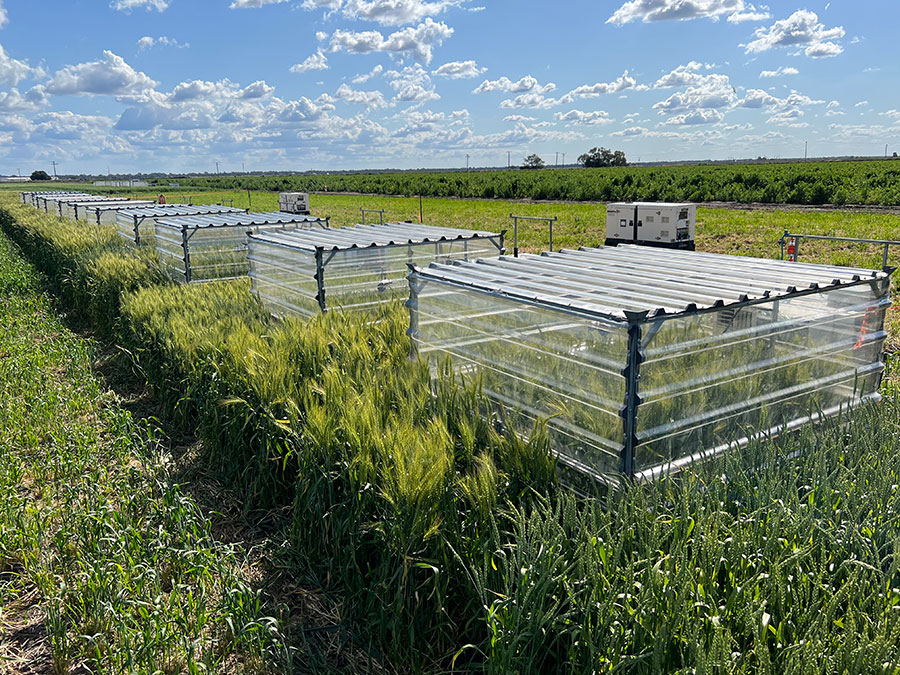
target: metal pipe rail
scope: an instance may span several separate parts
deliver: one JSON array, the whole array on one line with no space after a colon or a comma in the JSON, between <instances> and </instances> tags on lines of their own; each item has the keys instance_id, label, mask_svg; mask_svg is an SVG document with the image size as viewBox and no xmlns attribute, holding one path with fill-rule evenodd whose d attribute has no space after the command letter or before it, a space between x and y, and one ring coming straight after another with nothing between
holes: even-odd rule
<instances>
[{"instance_id":1,"label":"metal pipe rail","mask_svg":"<svg viewBox=\"0 0 900 675\"><path fill-rule=\"evenodd\" d=\"M519 216L510 213L509 218L513 220L514 230L514 241L513 254L517 259L519 250L518 245L517 228L519 220L525 220L547 222L549 226L549 251L553 252L553 224L558 221L557 217L547 217Z\"/></svg>"},{"instance_id":2,"label":"metal pipe rail","mask_svg":"<svg viewBox=\"0 0 900 675\"><path fill-rule=\"evenodd\" d=\"M378 210L374 209L368 209L360 208L362 223L364 226L366 223L366 214L369 213L379 214L379 224L384 225L384 217L385 209Z\"/></svg>"},{"instance_id":3,"label":"metal pipe rail","mask_svg":"<svg viewBox=\"0 0 900 675\"><path fill-rule=\"evenodd\" d=\"M788 256L790 261L797 262L799 256L800 240L805 239L848 242L852 243L873 244L883 246L882 263L882 271L887 271L891 268L888 264L888 259L889 247L894 246L900 246L900 241L832 236L828 235L816 235L792 233L786 230L780 239L781 259L785 260L785 243L788 242Z\"/></svg>"}]
</instances>

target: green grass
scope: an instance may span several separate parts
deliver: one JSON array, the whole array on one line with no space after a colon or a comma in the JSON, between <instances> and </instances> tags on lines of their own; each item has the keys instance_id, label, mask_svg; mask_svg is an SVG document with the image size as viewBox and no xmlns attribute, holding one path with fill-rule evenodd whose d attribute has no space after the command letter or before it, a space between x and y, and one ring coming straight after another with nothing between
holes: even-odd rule
<instances>
[{"instance_id":1,"label":"green grass","mask_svg":"<svg viewBox=\"0 0 900 675\"><path fill-rule=\"evenodd\" d=\"M400 307L390 307L374 326L337 313L305 322L271 322L242 281L181 287L160 284L151 276L125 291L133 274L110 265L109 286L122 277L122 291L109 323L114 341L128 351L173 423L198 432L203 441L199 462L233 492L248 517L263 523L287 522L286 531L271 525L265 565L295 583L311 581L340 600L340 619L325 629L350 638L359 656L341 670L365 673L386 662L405 672L478 672L795 673L843 672L900 673L900 451L900 394L889 380L883 403L769 443L757 444L659 483L581 501L557 489L543 427L533 430L531 442L500 432L478 386L462 387L446 374L433 381L424 363L408 360L407 319ZM97 273L90 266L104 254L128 255L99 239L84 250L66 243L77 236L48 217L31 220L25 209L6 205L5 227L42 267L75 271L52 277L68 298L84 297L89 305L107 296L83 292ZM282 631L289 645L305 645L304 606L298 591L289 597ZM332 663L316 651L297 651L292 666L300 671ZM329 195L334 211L343 199L348 219L365 199ZM77 539L74 553L93 550L89 541ZM27 531L25 539L42 552L46 547ZM23 509L40 501L25 493ZM81 628L60 635L93 634Z\"/></svg>"},{"instance_id":2,"label":"green grass","mask_svg":"<svg viewBox=\"0 0 900 675\"><path fill-rule=\"evenodd\" d=\"M260 613L259 596L246 573L246 557L239 549L219 544L211 534L210 521L170 477L164 448L154 427L134 421L94 373L95 345L74 335L57 317L50 299L40 291L41 277L15 251L5 236L0 235L0 379L5 393L0 402L0 612L0 659L4 672L24 672L30 667L53 673L84 672L259 672L282 663L286 652L275 622Z\"/></svg>"}]
</instances>

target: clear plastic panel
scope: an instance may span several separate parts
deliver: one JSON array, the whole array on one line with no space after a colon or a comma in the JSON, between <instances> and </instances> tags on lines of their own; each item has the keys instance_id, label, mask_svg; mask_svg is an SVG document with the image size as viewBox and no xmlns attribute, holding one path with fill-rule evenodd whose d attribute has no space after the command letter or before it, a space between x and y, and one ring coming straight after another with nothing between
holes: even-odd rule
<instances>
[{"instance_id":1,"label":"clear plastic panel","mask_svg":"<svg viewBox=\"0 0 900 675\"><path fill-rule=\"evenodd\" d=\"M643 323L636 417L635 472L648 478L758 436L845 411L866 400L877 399L883 368L884 320L889 301L886 279L769 302ZM534 419L548 417L553 448L569 463L599 473L619 473L625 433L621 413L625 397L624 369L628 356L628 337L625 325L594 321L441 281L418 279L410 305L414 338L420 354L434 363L449 355L457 372L477 377L519 431L527 434Z\"/></svg>"},{"instance_id":2,"label":"clear plastic panel","mask_svg":"<svg viewBox=\"0 0 900 675\"><path fill-rule=\"evenodd\" d=\"M620 324L591 320L437 282L426 282L412 302L416 324L414 336L420 354L436 364L449 355L457 372L480 379L485 393L498 403L516 430L527 435L536 419L549 417L549 430L554 449L568 462L602 475L620 472L623 441L623 423L620 413L625 397L625 380L622 374L627 358L628 331Z\"/></svg>"},{"instance_id":3,"label":"clear plastic panel","mask_svg":"<svg viewBox=\"0 0 900 675\"><path fill-rule=\"evenodd\" d=\"M636 414L638 446L635 452L636 471L640 472L706 450L740 440L761 430L776 429L795 420L829 410L848 408L875 394L880 380L884 317L888 303L886 282L875 282L740 308L663 321L657 331L653 323L643 327L644 360L640 368L639 390L641 401Z\"/></svg>"},{"instance_id":4,"label":"clear plastic panel","mask_svg":"<svg viewBox=\"0 0 900 675\"><path fill-rule=\"evenodd\" d=\"M497 256L498 248L485 239L472 239L459 241L381 246L332 251L324 250L322 256L324 268L323 283L326 310L359 311L373 310L383 303L409 297L409 287L406 278L409 263L425 266L435 261L443 262ZM250 273L255 289L272 313L277 315L298 314L307 316L320 311L315 255L314 251L288 247L253 239L250 244Z\"/></svg>"},{"instance_id":5,"label":"clear plastic panel","mask_svg":"<svg viewBox=\"0 0 900 675\"><path fill-rule=\"evenodd\" d=\"M249 246L250 275L253 289L272 314L282 317L290 315L311 316L321 311L318 299L318 284L316 280L316 262L314 253L300 251L272 245L252 239Z\"/></svg>"},{"instance_id":6,"label":"clear plastic panel","mask_svg":"<svg viewBox=\"0 0 900 675\"><path fill-rule=\"evenodd\" d=\"M354 311L367 310L380 303L409 296L407 277L409 263L426 266L433 262L446 262L484 257L496 257L499 253L496 247L486 240L471 240L363 248L324 253L325 267L325 295L327 308Z\"/></svg>"},{"instance_id":7,"label":"clear plastic panel","mask_svg":"<svg viewBox=\"0 0 900 675\"><path fill-rule=\"evenodd\" d=\"M282 223L228 226L189 227L185 229L167 224L161 219L155 226L155 245L164 266L173 278L179 281L186 281L188 268L191 282L232 279L247 275L250 269L247 232L281 231L312 227L313 223ZM185 237L188 246L185 251Z\"/></svg>"}]
</instances>

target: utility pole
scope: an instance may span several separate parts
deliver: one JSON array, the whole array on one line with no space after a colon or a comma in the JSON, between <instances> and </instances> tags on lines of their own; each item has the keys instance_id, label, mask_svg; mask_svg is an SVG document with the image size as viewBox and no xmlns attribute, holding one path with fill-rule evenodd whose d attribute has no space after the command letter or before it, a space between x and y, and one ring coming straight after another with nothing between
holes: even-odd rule
<instances>
[{"instance_id":1,"label":"utility pole","mask_svg":"<svg viewBox=\"0 0 900 675\"><path fill-rule=\"evenodd\" d=\"M563 168L565 165L565 154L563 151L562 156L562 160Z\"/></svg>"},{"instance_id":2,"label":"utility pole","mask_svg":"<svg viewBox=\"0 0 900 675\"><path fill-rule=\"evenodd\" d=\"M246 173L244 163L242 160L242 173Z\"/></svg>"},{"instance_id":3,"label":"utility pole","mask_svg":"<svg viewBox=\"0 0 900 675\"><path fill-rule=\"evenodd\" d=\"M555 168L558 168L559 164L559 154L558 150L555 154Z\"/></svg>"},{"instance_id":4,"label":"utility pole","mask_svg":"<svg viewBox=\"0 0 900 675\"><path fill-rule=\"evenodd\" d=\"M220 162L216 161L216 173L218 176L219 172L219 163Z\"/></svg>"},{"instance_id":5,"label":"utility pole","mask_svg":"<svg viewBox=\"0 0 900 675\"><path fill-rule=\"evenodd\" d=\"M888 155L888 144L885 144L885 148L884 155L886 159Z\"/></svg>"},{"instance_id":6,"label":"utility pole","mask_svg":"<svg viewBox=\"0 0 900 675\"><path fill-rule=\"evenodd\" d=\"M508 169L512 168L511 167L511 153L509 150L507 154L508 156Z\"/></svg>"},{"instance_id":7,"label":"utility pole","mask_svg":"<svg viewBox=\"0 0 900 675\"><path fill-rule=\"evenodd\" d=\"M808 156L808 141L805 141L804 160L806 160Z\"/></svg>"},{"instance_id":8,"label":"utility pole","mask_svg":"<svg viewBox=\"0 0 900 675\"><path fill-rule=\"evenodd\" d=\"M57 162L54 160L50 162L53 168L54 174L54 178L57 178L57 171L56 173Z\"/></svg>"},{"instance_id":9,"label":"utility pole","mask_svg":"<svg viewBox=\"0 0 900 675\"><path fill-rule=\"evenodd\" d=\"M469 159L470 155L468 153L465 155L466 159L466 170L468 173L469 167Z\"/></svg>"}]
</instances>

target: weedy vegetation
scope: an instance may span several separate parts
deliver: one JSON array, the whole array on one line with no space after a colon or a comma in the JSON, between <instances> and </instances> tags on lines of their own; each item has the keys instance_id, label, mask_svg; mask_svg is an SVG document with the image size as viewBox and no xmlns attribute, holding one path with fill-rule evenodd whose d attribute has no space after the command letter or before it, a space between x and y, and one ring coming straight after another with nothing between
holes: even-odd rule
<instances>
[{"instance_id":1,"label":"weedy vegetation","mask_svg":"<svg viewBox=\"0 0 900 675\"><path fill-rule=\"evenodd\" d=\"M136 510L142 518L153 518L153 538L169 542L152 564L143 562L144 548L111 564L73 564L73 578L47 576L35 600L9 590L29 579L11 551L26 550L33 559L53 559L56 543L16 519L41 507L46 498L28 491L27 471L4 461L2 486L18 506L4 508L0 561L17 572L0 574L4 615L19 604L54 607L39 621L82 659L94 658L101 668L153 672L149 659L132 666L123 660L138 642L118 640L132 623L109 623L118 595L105 604L69 590L84 577L118 590L118 579L153 578L154 564L188 548L222 560L208 575L202 565L170 565L177 583L160 584L162 601L134 607L129 618L151 616L161 632L150 637L183 652L190 641L212 670L241 660L277 671L435 672L900 673L900 395L889 378L881 404L733 453L652 485L632 486L582 499L559 487L544 425L538 424L525 439L503 431L476 382L463 387L445 365L435 379L425 363L409 359L406 316L400 304L386 305L378 321L368 325L352 314L331 313L308 321L272 321L250 293L246 280L175 287L164 280L153 258L119 248L103 229L41 216L9 199L2 203L2 226L58 288L64 306L103 330L129 354L174 428L195 431L201 439L198 463L244 505L241 517L269 528L260 588L238 584L240 565L209 537L203 514L141 486L111 489L115 463L92 455L85 468L100 475L96 511L117 522L108 536L64 538L65 561L93 557L135 513L121 503L152 501L157 507ZM295 592L268 623L264 610L285 578L311 583L339 600L340 614L331 625L310 629ZM41 432L30 446L38 469L67 494L77 480L52 471L54 457L70 446L63 435ZM139 477L152 465L142 448L149 440L121 421L140 442L115 445L118 463L137 457ZM208 629L189 641L191 622L201 597ZM27 426L4 422L3 428L56 429L57 420L36 418ZM95 381L86 364L67 380L75 388ZM328 632L347 637L342 648L320 637ZM105 422L109 406L94 402L93 416ZM179 603L167 601L174 588L191 597ZM209 640L233 650L205 652ZM93 623L77 623L72 617L99 616ZM247 626L223 634L213 626ZM214 579L222 592L203 595ZM189 668L174 660L169 673Z\"/></svg>"}]
</instances>

